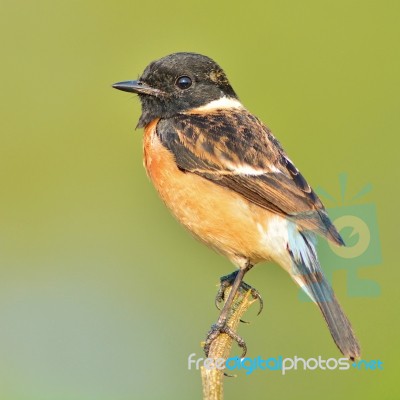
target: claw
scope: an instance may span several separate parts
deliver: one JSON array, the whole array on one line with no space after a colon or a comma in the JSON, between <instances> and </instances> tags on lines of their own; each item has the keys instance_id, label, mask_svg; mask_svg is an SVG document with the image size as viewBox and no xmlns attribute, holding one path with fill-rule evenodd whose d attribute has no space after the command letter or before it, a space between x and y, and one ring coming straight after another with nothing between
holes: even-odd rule
<instances>
[{"instance_id":1,"label":"claw","mask_svg":"<svg viewBox=\"0 0 400 400\"><path fill-rule=\"evenodd\" d=\"M213 325L208 333L204 346L204 351L207 358L208 356L210 348L213 341L222 333L226 334L233 340L237 343L240 348L242 348L242 353L241 358L244 358L247 352L247 347L245 341L235 332L228 326L226 322L222 324L217 323Z\"/></svg>"},{"instance_id":2,"label":"claw","mask_svg":"<svg viewBox=\"0 0 400 400\"><path fill-rule=\"evenodd\" d=\"M246 292L250 292L253 298L260 300L260 307L257 315L259 315L263 308L263 301L258 291L242 281L246 272L251 269L253 265L248 261L246 267L238 270L230 274L220 278L220 285L215 300L216 307L220 310L219 304L224 301L224 305L220 313L217 323L213 325L208 333L204 346L204 351L207 358L208 356L212 342L222 333L227 334L231 339L235 341L242 350L241 358L245 357L247 351L247 347L245 341L227 325L227 319L234 297L239 289L241 289ZM232 287L227 299L225 301L225 292L228 287ZM242 320L241 320L241 322L247 322Z\"/></svg>"},{"instance_id":3,"label":"claw","mask_svg":"<svg viewBox=\"0 0 400 400\"><path fill-rule=\"evenodd\" d=\"M215 298L215 305L218 310L221 310L220 306L219 308L219 303L222 303L225 299L225 291L228 287L232 285L235 276L231 277L232 274L220 278L220 285L217 294Z\"/></svg>"},{"instance_id":4,"label":"claw","mask_svg":"<svg viewBox=\"0 0 400 400\"><path fill-rule=\"evenodd\" d=\"M237 274L237 270L231 274L224 276L220 278L220 285L217 294L215 298L215 305L218 310L221 310L219 304L225 300L225 291L228 287L232 285L235 278ZM259 301L260 305L259 306L259 310L257 316L262 312L264 304L263 300L260 294L256 289L244 282L241 282L240 288L246 291L250 291L253 298ZM248 322L241 320L239 320L244 323Z\"/></svg>"}]
</instances>

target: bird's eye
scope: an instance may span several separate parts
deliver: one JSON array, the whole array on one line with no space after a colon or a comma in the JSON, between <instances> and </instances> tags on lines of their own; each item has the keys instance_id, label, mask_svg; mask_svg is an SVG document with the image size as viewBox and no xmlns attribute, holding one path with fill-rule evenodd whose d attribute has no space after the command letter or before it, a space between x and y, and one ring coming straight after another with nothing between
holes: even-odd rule
<instances>
[{"instance_id":1,"label":"bird's eye","mask_svg":"<svg viewBox=\"0 0 400 400\"><path fill-rule=\"evenodd\" d=\"M180 76L176 81L176 86L181 89L184 90L189 88L192 84L192 80L190 77L186 76Z\"/></svg>"}]
</instances>

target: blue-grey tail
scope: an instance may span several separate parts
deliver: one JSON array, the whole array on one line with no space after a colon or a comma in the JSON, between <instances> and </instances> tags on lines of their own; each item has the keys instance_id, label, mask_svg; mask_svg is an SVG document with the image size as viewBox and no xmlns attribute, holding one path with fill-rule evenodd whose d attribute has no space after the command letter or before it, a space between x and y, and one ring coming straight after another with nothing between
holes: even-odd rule
<instances>
[{"instance_id":1,"label":"blue-grey tail","mask_svg":"<svg viewBox=\"0 0 400 400\"><path fill-rule=\"evenodd\" d=\"M293 278L319 307L329 328L331 334L339 350L347 357L352 360L360 358L360 347L349 321L338 302L330 285L324 275L319 263L314 245L313 236L302 232L296 231L296 240L289 240L288 249L293 262L291 274Z\"/></svg>"}]
</instances>

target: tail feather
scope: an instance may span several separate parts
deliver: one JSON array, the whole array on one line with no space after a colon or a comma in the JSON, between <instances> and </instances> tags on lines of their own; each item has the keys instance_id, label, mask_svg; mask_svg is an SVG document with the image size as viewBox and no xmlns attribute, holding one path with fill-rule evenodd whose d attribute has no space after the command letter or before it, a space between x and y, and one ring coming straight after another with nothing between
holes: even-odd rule
<instances>
[{"instance_id":1,"label":"tail feather","mask_svg":"<svg viewBox=\"0 0 400 400\"><path fill-rule=\"evenodd\" d=\"M305 283L301 286L306 292L316 303L322 312L331 334L339 350L347 357L353 360L359 358L360 358L360 347L349 321L343 311L334 294L332 289L322 273L309 273L301 276L301 280Z\"/></svg>"},{"instance_id":2,"label":"tail feather","mask_svg":"<svg viewBox=\"0 0 400 400\"><path fill-rule=\"evenodd\" d=\"M360 347L349 321L338 302L330 285L324 276L317 257L312 238L301 232L300 234L303 240L303 246L299 246L299 240L295 241L297 245L295 251L289 247L289 251L291 255L293 263L292 274L293 278L319 307L324 317L333 338L338 348L344 355L352 360L360 358Z\"/></svg>"}]
</instances>

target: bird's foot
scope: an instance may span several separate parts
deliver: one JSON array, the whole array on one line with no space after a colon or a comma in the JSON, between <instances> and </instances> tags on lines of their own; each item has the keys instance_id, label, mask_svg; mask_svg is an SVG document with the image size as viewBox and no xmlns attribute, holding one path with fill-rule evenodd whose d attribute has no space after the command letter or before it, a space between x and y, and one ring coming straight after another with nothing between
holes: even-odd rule
<instances>
[{"instance_id":1,"label":"bird's foot","mask_svg":"<svg viewBox=\"0 0 400 400\"><path fill-rule=\"evenodd\" d=\"M220 278L220 286L215 299L215 304L218 310L222 310L219 306L225 299L225 292L228 287L232 286L233 282L234 282L237 275L238 271L234 271L234 272L228 275L224 276ZM259 309L257 315L259 315L263 309L263 300L260 294L256 289L244 282L241 281L240 288L245 291L249 291L254 299L258 300L260 304ZM245 321L240 320L244 323Z\"/></svg>"},{"instance_id":2,"label":"bird's foot","mask_svg":"<svg viewBox=\"0 0 400 400\"><path fill-rule=\"evenodd\" d=\"M242 350L241 359L245 356L247 351L247 347L245 341L235 332L229 327L226 322L217 322L216 324L212 325L210 331L208 332L206 340L204 346L204 351L207 358L208 356L212 342L222 333L227 334L231 339L235 341Z\"/></svg>"}]
</instances>

